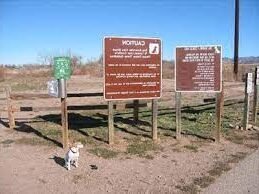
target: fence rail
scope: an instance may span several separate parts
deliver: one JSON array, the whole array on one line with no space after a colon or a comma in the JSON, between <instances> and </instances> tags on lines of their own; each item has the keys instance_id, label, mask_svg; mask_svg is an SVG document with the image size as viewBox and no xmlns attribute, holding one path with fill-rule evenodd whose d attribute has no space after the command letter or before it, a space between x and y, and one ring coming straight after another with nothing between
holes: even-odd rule
<instances>
[{"instance_id":1,"label":"fence rail","mask_svg":"<svg viewBox=\"0 0 259 194\"><path fill-rule=\"evenodd\" d=\"M0 97L0 101L6 101L7 106L5 108L1 107L0 111L8 111L9 125L11 129L15 125L14 112L27 112L32 111L30 112L52 111L60 111L60 106L51 107L23 106L14 106L14 101L27 100L50 99L57 99L45 93L23 93L17 92L13 93L10 89L10 87L6 87L5 90L6 94L6 98ZM108 110L108 103L104 101L97 104L85 105L71 105L67 106L67 111L93 110ZM121 102L121 101L113 103L113 108L117 110L121 110L142 107L148 107L148 100L142 100L137 103ZM103 92L90 92L86 93L68 93L66 98L73 98L92 97L94 98L103 96ZM244 83L239 83L237 84L224 86L224 90L225 89L236 87L244 86ZM215 97L210 97L208 98L204 98L203 103L210 103L208 102L214 103L216 99ZM174 89L163 89L163 93L175 93ZM160 102L164 102L173 100L167 97L159 99Z\"/></svg>"}]
</instances>

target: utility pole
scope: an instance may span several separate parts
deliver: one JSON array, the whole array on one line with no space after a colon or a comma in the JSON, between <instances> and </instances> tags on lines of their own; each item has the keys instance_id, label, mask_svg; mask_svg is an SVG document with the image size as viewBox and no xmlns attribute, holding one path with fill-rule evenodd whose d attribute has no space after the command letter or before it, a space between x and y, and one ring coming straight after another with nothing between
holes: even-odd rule
<instances>
[{"instance_id":1,"label":"utility pole","mask_svg":"<svg viewBox=\"0 0 259 194\"><path fill-rule=\"evenodd\" d=\"M235 79L237 82L238 76L238 60L239 44L239 0L235 0L235 26L234 43L234 73Z\"/></svg>"}]
</instances>

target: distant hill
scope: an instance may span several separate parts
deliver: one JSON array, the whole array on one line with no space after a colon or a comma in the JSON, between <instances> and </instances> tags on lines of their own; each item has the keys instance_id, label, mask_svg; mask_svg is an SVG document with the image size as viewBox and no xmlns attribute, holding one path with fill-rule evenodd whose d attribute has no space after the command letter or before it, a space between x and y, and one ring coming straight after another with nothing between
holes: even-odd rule
<instances>
[{"instance_id":1,"label":"distant hill","mask_svg":"<svg viewBox=\"0 0 259 194\"><path fill-rule=\"evenodd\" d=\"M259 56L256 57L252 56L250 57L240 57L239 59L239 63L242 64L254 64L258 63L259 65ZM226 63L233 63L233 59L229 58L225 58L227 57L223 58L223 61Z\"/></svg>"}]
</instances>

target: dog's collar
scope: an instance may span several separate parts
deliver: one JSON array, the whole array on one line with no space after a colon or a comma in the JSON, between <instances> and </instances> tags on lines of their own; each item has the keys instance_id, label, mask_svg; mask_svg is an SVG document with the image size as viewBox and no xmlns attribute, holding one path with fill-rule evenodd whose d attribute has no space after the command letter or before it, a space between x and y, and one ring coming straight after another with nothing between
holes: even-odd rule
<instances>
[{"instance_id":1,"label":"dog's collar","mask_svg":"<svg viewBox=\"0 0 259 194\"><path fill-rule=\"evenodd\" d=\"M73 151L70 147L70 149L73 153L77 153L77 151Z\"/></svg>"}]
</instances>

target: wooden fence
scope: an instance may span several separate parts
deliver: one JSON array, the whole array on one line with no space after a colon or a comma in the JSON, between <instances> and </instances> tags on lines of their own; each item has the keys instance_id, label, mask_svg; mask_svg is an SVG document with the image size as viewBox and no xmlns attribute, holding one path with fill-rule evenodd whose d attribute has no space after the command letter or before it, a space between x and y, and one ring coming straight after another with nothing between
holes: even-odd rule
<instances>
[{"instance_id":1,"label":"wooden fence","mask_svg":"<svg viewBox=\"0 0 259 194\"><path fill-rule=\"evenodd\" d=\"M10 87L6 87L5 92L6 98L0 98L0 100L5 100L7 107L1 110L0 111L5 111L8 113L9 127L14 129L15 125L15 112L19 112L30 111L35 112L46 111L50 112L51 111L62 111L62 106L50 107L26 106L14 105L16 101L28 100L51 99L56 99L58 98L52 97L45 93L37 93L39 94L31 93L15 93L11 91ZM140 107L147 107L149 100L135 100L131 102L119 101L115 101L112 105L113 109L120 110L131 108L134 109L133 114L134 120L138 120L138 112ZM92 110L108 110L109 106L107 101L103 101L98 104L84 105L72 105L66 106L67 110L69 111ZM66 98L97 98L103 96L103 92L91 92L87 93L68 93ZM174 89L166 89L168 90L163 90L163 94L167 93L171 93L169 98L161 98L159 101L165 102L173 99L174 93ZM212 103L216 102L216 96L209 98L205 98L202 100L206 103ZM224 89L232 88L238 87L245 84L237 84L233 85L225 86ZM217 120L217 128L220 128L220 120ZM222 103L230 99L224 98ZM220 115L218 109L216 109L216 113ZM218 138L219 140L219 134L217 134ZM63 141L63 147L65 142ZM222 106L224 105L219 105ZM63 127L63 122L62 125Z\"/></svg>"},{"instance_id":2,"label":"wooden fence","mask_svg":"<svg viewBox=\"0 0 259 194\"><path fill-rule=\"evenodd\" d=\"M10 87L6 87L5 90L6 94L6 98L1 98L0 100L6 100L7 107L6 108L2 108L0 111L7 111L8 113L9 127L14 129L15 125L15 112L26 112L30 111L35 112L46 111L50 112L51 111L58 111L61 109L60 106L52 107L45 107L47 106L42 107L34 106L36 107L30 106L14 106L14 102L18 100L29 100L50 99L54 99L56 98L48 95L49 94L41 93L36 94L34 93L12 93ZM67 106L67 110L70 111L91 110L108 110L108 102L103 102L98 104L88 105L71 105ZM137 103L133 102L131 103L117 102L117 103L113 105L113 108L117 110L122 110L131 108L136 109L140 107L147 107L147 103L146 101L142 101ZM67 98L74 98L91 97L95 98L104 96L102 92L93 92L91 93L69 93L67 94Z\"/></svg>"}]
</instances>

